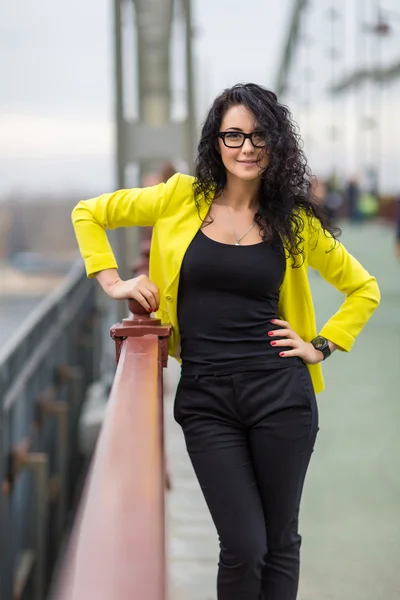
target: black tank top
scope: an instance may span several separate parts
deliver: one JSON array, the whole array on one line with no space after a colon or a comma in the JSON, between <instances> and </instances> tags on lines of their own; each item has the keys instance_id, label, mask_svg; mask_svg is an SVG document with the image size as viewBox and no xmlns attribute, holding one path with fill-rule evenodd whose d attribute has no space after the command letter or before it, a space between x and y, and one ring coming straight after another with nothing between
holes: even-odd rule
<instances>
[{"instance_id":1,"label":"black tank top","mask_svg":"<svg viewBox=\"0 0 400 600\"><path fill-rule=\"evenodd\" d=\"M279 352L289 348L271 346L268 331L280 328L270 323L271 319L278 318L279 289L284 275L286 262L281 242L268 243L264 242L248 246L236 246L213 241L200 229L187 249L181 268L178 301L178 317L181 339L182 372L186 374L218 374L277 368L298 364L300 359L295 357L285 358L279 356Z\"/></svg>"}]
</instances>

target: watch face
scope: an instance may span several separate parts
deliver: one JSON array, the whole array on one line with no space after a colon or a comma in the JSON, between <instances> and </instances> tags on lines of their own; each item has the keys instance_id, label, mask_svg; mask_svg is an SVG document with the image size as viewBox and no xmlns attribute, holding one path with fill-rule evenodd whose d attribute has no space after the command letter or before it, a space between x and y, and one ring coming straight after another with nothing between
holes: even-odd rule
<instances>
[{"instance_id":1,"label":"watch face","mask_svg":"<svg viewBox=\"0 0 400 600\"><path fill-rule=\"evenodd\" d=\"M313 341L313 344L316 349L318 349L323 348L326 344L326 340L325 338L321 336L317 336Z\"/></svg>"}]
</instances>

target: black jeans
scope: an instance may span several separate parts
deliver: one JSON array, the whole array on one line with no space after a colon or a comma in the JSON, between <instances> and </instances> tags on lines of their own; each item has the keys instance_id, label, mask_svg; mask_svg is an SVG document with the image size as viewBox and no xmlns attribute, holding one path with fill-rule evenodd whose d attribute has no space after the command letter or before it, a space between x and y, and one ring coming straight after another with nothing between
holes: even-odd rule
<instances>
[{"instance_id":1,"label":"black jeans","mask_svg":"<svg viewBox=\"0 0 400 600\"><path fill-rule=\"evenodd\" d=\"M298 590L300 537L298 533L298 517L303 484L318 430L318 413L316 399L307 367L300 360L298 365L272 370L239 373L228 375L182 376L178 386L174 409L175 420L182 426L188 452L221 541L217 584L219 600L295 600Z\"/></svg>"}]
</instances>

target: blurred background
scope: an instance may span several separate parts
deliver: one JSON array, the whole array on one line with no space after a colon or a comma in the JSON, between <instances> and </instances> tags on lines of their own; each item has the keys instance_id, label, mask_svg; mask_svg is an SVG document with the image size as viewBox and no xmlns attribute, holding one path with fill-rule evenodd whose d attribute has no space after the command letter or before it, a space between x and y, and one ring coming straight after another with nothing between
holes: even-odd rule
<instances>
[{"instance_id":1,"label":"blurred background","mask_svg":"<svg viewBox=\"0 0 400 600\"><path fill-rule=\"evenodd\" d=\"M274 90L298 123L312 173L314 190L330 219L343 227L343 242L378 279L384 300L349 357L335 356L326 366L327 389L320 398L321 430L305 493L303 514L304 558L300 600L395 600L400 597L400 444L398 439L400 368L400 171L398 164L400 153L400 4L398 0L253 0L242 3L226 0L72 0L65 4L41 0L34 3L17 2L0 4L0 455L1 505L0 580L1 600L43 600L57 555L67 538L82 481L101 425L115 369L114 347L108 328L126 313L126 307L110 304L84 276L69 216L77 201L120 188L158 183L177 171L191 173L201 125L216 94L238 82L253 81ZM168 497L171 597L213 600L217 553L214 531L187 461L180 433L170 415L178 372L175 363L166 370L167 446L174 486ZM151 231L116 231L110 236L125 277L147 272ZM341 297L315 274L311 276L319 325L337 309Z\"/></svg>"}]
</instances>

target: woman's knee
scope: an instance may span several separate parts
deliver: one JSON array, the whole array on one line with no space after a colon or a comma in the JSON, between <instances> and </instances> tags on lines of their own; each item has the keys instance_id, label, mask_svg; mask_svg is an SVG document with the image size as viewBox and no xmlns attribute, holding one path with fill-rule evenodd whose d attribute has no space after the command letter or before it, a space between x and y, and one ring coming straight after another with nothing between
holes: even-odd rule
<instances>
[{"instance_id":1,"label":"woman's knee","mask_svg":"<svg viewBox=\"0 0 400 600\"><path fill-rule=\"evenodd\" d=\"M288 535L282 536L275 538L268 539L268 555L295 555L299 553L301 545L302 539L301 535L296 532L292 532Z\"/></svg>"},{"instance_id":2,"label":"woman's knee","mask_svg":"<svg viewBox=\"0 0 400 600\"><path fill-rule=\"evenodd\" d=\"M237 568L244 572L253 571L261 571L265 563L265 559L267 551L267 546L265 541L250 540L247 542L241 543L237 543L228 547L221 546L220 561L225 567L232 568Z\"/></svg>"}]
</instances>

